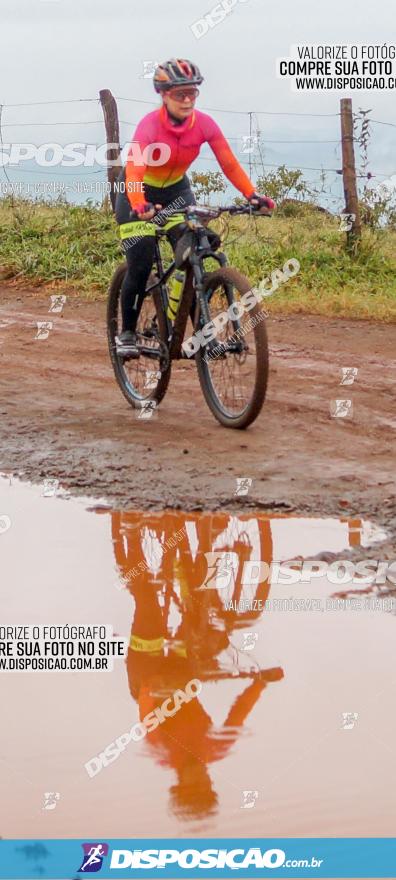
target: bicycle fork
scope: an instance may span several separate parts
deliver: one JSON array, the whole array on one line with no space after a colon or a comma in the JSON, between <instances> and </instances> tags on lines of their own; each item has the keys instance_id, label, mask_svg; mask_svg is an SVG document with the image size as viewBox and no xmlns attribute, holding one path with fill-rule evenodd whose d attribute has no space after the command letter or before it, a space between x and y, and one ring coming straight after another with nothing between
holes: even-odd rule
<instances>
[{"instance_id":1,"label":"bicycle fork","mask_svg":"<svg viewBox=\"0 0 396 880\"><path fill-rule=\"evenodd\" d=\"M215 339L208 340L206 344L207 352L209 356L216 350L216 358L223 356L227 353L241 353L249 348L240 337L242 334L242 329L239 318L230 318L233 328L233 336L236 336L235 341L229 341L226 343L220 343ZM193 261L194 283L196 293L197 307L199 309L200 323L199 329L201 329L206 325L212 323L212 319L209 311L207 295L204 288L204 276L199 258ZM228 307L233 303L233 286L227 282L224 286ZM221 266L227 265L227 260L224 254L216 254L215 257ZM197 323L197 314L195 324Z\"/></svg>"}]
</instances>

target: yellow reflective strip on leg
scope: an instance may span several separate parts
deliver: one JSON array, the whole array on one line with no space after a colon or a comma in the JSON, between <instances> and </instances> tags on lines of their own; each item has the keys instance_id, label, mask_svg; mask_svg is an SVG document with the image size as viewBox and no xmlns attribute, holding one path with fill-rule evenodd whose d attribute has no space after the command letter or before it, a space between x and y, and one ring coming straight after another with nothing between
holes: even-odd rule
<instances>
[{"instance_id":1,"label":"yellow reflective strip on leg","mask_svg":"<svg viewBox=\"0 0 396 880\"><path fill-rule=\"evenodd\" d=\"M187 649L184 642L179 642L181 643L176 643L171 646L170 650L172 653L184 658L188 657L187 656Z\"/></svg>"},{"instance_id":2,"label":"yellow reflective strip on leg","mask_svg":"<svg viewBox=\"0 0 396 880\"><path fill-rule=\"evenodd\" d=\"M185 218L183 214L176 214L163 226L161 228L166 231L179 224L184 222Z\"/></svg>"},{"instance_id":3,"label":"yellow reflective strip on leg","mask_svg":"<svg viewBox=\"0 0 396 880\"><path fill-rule=\"evenodd\" d=\"M153 224L146 221L135 221L119 225L121 239L139 237L149 235L154 236L155 234L156 226Z\"/></svg>"},{"instance_id":4,"label":"yellow reflective strip on leg","mask_svg":"<svg viewBox=\"0 0 396 880\"><path fill-rule=\"evenodd\" d=\"M131 635L129 646L132 650L150 653L160 652L164 645L164 637L156 639L149 640L140 638L134 635Z\"/></svg>"}]
</instances>

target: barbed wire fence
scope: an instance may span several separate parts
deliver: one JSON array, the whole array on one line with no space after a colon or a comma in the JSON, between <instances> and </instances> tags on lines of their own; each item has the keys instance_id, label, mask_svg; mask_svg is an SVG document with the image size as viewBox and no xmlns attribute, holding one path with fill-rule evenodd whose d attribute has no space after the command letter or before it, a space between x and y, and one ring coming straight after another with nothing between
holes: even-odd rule
<instances>
[{"instance_id":1,"label":"barbed wire fence","mask_svg":"<svg viewBox=\"0 0 396 880\"><path fill-rule=\"evenodd\" d=\"M368 170L367 143L368 126L385 126L396 129L396 122L368 117L368 110L354 114L351 99L341 99L339 112L330 113L310 113L258 110L240 110L203 106L201 110L233 118L238 117L246 121L245 135L225 131L225 135L242 166L246 167L251 178L253 174L265 176L268 170L283 167L291 171L308 172L319 176L310 179L311 188L316 191L331 213L339 213L344 200L343 212L353 217L351 228L346 235L352 240L360 235L358 181L368 181L374 178L389 178L389 171ZM103 116L106 130L106 143L118 145L108 150L108 159L113 161L105 167L76 171L56 170L56 176L62 180L95 175L105 189L107 179L111 203L114 208L115 184L121 165L121 152L131 139L133 129L138 123L137 119L123 118L130 115L123 108L121 118L118 111L118 104L132 105L158 106L157 102L134 98L114 97L109 90L102 90L97 98L84 98L4 104L0 103L0 149L2 158L9 131L15 142L15 130L38 127L50 130L66 127L103 126ZM262 118L323 119L339 120L341 131L334 130L334 137L319 139L288 137L274 138L263 136ZM336 161L332 164L293 164L288 161L270 162L266 160L266 153L273 150L273 145L306 147L332 145ZM68 119L20 121L9 120L8 115L22 108L61 107L65 105L79 106L84 109L84 119ZM54 177L54 170L13 167L0 160L0 167L12 194L13 181L9 178L12 171L25 175L42 175ZM358 144L366 156L360 171L356 171L354 148ZM103 113L102 118L86 119L87 109L89 105L101 106ZM214 156L201 155L194 161L206 167L217 160ZM358 119L367 125L358 137L357 126ZM123 142L120 137L120 125L128 131ZM334 188L340 189L341 179L343 184L343 192L334 193ZM244 150L244 142L251 145Z\"/></svg>"}]
</instances>

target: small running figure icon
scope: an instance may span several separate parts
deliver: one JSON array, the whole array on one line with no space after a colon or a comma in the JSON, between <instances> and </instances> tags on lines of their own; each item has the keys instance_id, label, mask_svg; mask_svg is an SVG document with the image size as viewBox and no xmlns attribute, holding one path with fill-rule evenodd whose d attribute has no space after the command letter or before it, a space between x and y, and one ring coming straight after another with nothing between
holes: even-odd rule
<instances>
[{"instance_id":1,"label":"small running figure icon","mask_svg":"<svg viewBox=\"0 0 396 880\"><path fill-rule=\"evenodd\" d=\"M84 861L79 871L84 871L87 866L95 864L101 863L103 858L106 854L102 847L102 844L97 844L99 845L91 847L88 853L88 857L85 862Z\"/></svg>"}]
</instances>

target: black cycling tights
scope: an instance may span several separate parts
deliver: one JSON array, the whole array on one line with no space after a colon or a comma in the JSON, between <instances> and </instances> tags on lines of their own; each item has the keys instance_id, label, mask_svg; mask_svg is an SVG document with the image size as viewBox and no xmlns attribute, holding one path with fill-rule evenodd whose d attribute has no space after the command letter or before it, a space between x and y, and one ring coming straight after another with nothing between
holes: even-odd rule
<instances>
[{"instance_id":1,"label":"black cycling tights","mask_svg":"<svg viewBox=\"0 0 396 880\"><path fill-rule=\"evenodd\" d=\"M152 267L155 250L155 239L151 234L123 240L123 247L128 267L122 286L121 295L123 330L135 330L143 301L147 283ZM168 209L176 210L195 203L195 198L191 190L188 179L185 175L182 180L170 186L161 188L145 185L145 198L149 203L162 205L165 210L162 217L160 211L155 218L155 225L163 226L172 219ZM116 220L121 226L126 223L130 223L130 207L126 193L121 191L117 194L116 207ZM182 230L180 224L170 228L167 237L174 249Z\"/></svg>"},{"instance_id":2,"label":"black cycling tights","mask_svg":"<svg viewBox=\"0 0 396 880\"><path fill-rule=\"evenodd\" d=\"M122 323L122 330L135 330L145 294L145 290L152 266L154 256L155 238L150 235L142 238L128 247L128 239L124 242L125 253L128 269L125 275L121 291Z\"/></svg>"},{"instance_id":3,"label":"black cycling tights","mask_svg":"<svg viewBox=\"0 0 396 880\"><path fill-rule=\"evenodd\" d=\"M145 290L152 267L155 250L155 237L147 234L137 241L128 238L123 242L125 255L128 267L121 289L122 330L135 331L145 294ZM178 239L183 231L180 224L169 230L167 237L174 250Z\"/></svg>"}]
</instances>

